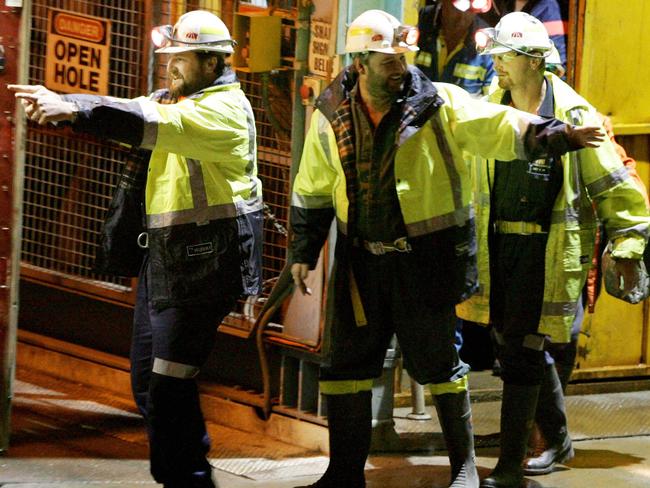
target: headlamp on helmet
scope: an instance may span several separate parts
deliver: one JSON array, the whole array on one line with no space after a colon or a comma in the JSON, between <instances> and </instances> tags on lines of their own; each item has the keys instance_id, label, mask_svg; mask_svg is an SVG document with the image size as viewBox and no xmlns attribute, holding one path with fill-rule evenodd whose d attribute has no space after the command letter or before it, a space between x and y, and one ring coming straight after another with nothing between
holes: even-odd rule
<instances>
[{"instance_id":1,"label":"headlamp on helmet","mask_svg":"<svg viewBox=\"0 0 650 488\"><path fill-rule=\"evenodd\" d=\"M346 53L378 52L392 54L418 50L417 43L419 36L419 30L415 27L401 24L398 19L384 11L373 9L364 12L351 22L347 31L345 50Z\"/></svg>"},{"instance_id":2,"label":"headlamp on helmet","mask_svg":"<svg viewBox=\"0 0 650 488\"><path fill-rule=\"evenodd\" d=\"M402 43L408 46L416 46L419 39L419 30L417 27L405 25L401 25L395 29L395 34L394 38L396 43Z\"/></svg>"}]
</instances>

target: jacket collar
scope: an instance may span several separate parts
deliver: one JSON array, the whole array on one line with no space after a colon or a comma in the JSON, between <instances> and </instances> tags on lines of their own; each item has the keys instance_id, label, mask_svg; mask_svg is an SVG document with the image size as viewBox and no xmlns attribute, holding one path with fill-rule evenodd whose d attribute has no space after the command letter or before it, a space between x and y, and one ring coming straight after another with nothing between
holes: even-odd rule
<instances>
[{"instance_id":1,"label":"jacket collar","mask_svg":"<svg viewBox=\"0 0 650 488\"><path fill-rule=\"evenodd\" d=\"M418 68L409 65L402 92L398 98L397 103L402 103L404 111L410 111L413 115L408 119L417 120L426 114L428 119L444 102L438 94L434 85ZM315 107L322 112L330 122L340 105L351 97L351 93L358 80L358 75L352 66L347 66L324 91L316 101Z\"/></svg>"},{"instance_id":2,"label":"jacket collar","mask_svg":"<svg viewBox=\"0 0 650 488\"><path fill-rule=\"evenodd\" d=\"M544 72L545 80L550 84L554 96L555 110L556 116L563 116L573 110L578 109L589 110L590 104L584 98L579 95L568 85L555 75L549 72ZM488 96L488 100L496 103L500 103L506 91L498 86L498 79L496 76L492 82Z\"/></svg>"},{"instance_id":3,"label":"jacket collar","mask_svg":"<svg viewBox=\"0 0 650 488\"><path fill-rule=\"evenodd\" d=\"M230 68L226 67L223 73L217 78L210 85L199 90L186 97L181 97L181 99L186 98L192 99L201 97L206 91L225 88L229 85L235 87L239 87L239 81L234 71ZM175 103L179 100L172 99L167 88L156 90L151 96L151 99L160 103Z\"/></svg>"}]
</instances>

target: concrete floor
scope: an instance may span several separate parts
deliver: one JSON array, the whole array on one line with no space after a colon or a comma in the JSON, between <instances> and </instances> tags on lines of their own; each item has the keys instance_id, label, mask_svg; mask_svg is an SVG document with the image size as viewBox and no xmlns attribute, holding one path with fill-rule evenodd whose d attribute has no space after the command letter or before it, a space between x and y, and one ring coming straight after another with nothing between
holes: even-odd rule
<instances>
[{"instance_id":1,"label":"concrete floor","mask_svg":"<svg viewBox=\"0 0 650 488\"><path fill-rule=\"evenodd\" d=\"M141 423L130 402L82 387L19 372L14 394L11 446L0 459L0 486L23 488L78 488L92 486L128 488L155 486L148 473L147 446ZM567 400L572 434L577 457L567 466L561 466L552 474L528 479L527 487L582 488L650 488L650 391L642 392L571 396ZM324 455L266 437L251 434L210 423L209 428L214 444L210 456L220 488L285 488L306 485L316 480L326 467L328 459ZM444 452L435 451L431 454L421 453L376 454L370 457L366 468L368 488L434 488L447 486L449 473ZM482 402L474 405L474 421L479 445L493 445L498 421L498 402ZM439 432L435 420L417 425L421 427L404 427L405 410L397 409L395 414L399 430L418 435ZM487 475L496 462L497 447L478 447L477 460L481 476Z\"/></svg>"}]
</instances>

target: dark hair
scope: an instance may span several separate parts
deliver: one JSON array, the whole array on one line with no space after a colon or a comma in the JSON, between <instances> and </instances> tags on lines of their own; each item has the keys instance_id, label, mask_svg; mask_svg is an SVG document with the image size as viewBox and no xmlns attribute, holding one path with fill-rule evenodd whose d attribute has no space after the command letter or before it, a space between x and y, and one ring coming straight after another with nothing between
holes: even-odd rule
<instances>
[{"instance_id":1,"label":"dark hair","mask_svg":"<svg viewBox=\"0 0 650 488\"><path fill-rule=\"evenodd\" d=\"M197 56L200 62L202 63L213 57L217 57L217 62L215 68L215 73L217 77L221 76L225 70L231 64L226 60L227 54L210 51L196 51Z\"/></svg>"}]
</instances>

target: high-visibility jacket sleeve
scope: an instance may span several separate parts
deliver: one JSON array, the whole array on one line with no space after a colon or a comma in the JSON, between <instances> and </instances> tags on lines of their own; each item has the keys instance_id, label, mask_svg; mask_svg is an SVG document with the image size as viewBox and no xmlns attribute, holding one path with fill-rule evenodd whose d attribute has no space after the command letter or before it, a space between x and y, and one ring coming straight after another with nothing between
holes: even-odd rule
<instances>
[{"instance_id":1,"label":"high-visibility jacket sleeve","mask_svg":"<svg viewBox=\"0 0 650 488\"><path fill-rule=\"evenodd\" d=\"M255 144L255 139L252 110L248 101L239 89L220 91L209 91L199 99L187 98L175 104L160 104L147 99L138 99L144 118L144 132L141 147L178 154L191 159L205 159L218 160L222 157L247 159L250 151L249 144Z\"/></svg>"},{"instance_id":2,"label":"high-visibility jacket sleeve","mask_svg":"<svg viewBox=\"0 0 650 488\"><path fill-rule=\"evenodd\" d=\"M140 106L137 100L122 99L113 97L75 94L73 95L64 95L63 99L76 104L78 108L76 120L72 123L73 131L89 134L102 139L110 139L135 146L140 145L144 132L144 117Z\"/></svg>"},{"instance_id":3,"label":"high-visibility jacket sleeve","mask_svg":"<svg viewBox=\"0 0 650 488\"><path fill-rule=\"evenodd\" d=\"M441 109L447 116L454 139L461 149L472 155L506 161L518 159L532 160L551 155L559 156L570 150L580 149L572 145L565 133L566 124L555 119L545 119L510 107L472 98L466 91L452 85L436 83L439 93L446 102Z\"/></svg>"},{"instance_id":4,"label":"high-visibility jacket sleeve","mask_svg":"<svg viewBox=\"0 0 650 488\"><path fill-rule=\"evenodd\" d=\"M241 143L246 139L251 137L251 124L241 108L247 102L239 90L227 90L223 91L208 91L200 98L187 98L175 104L161 104L144 97L129 100L106 97L87 97L75 95L65 97L68 101L73 101L80 107L73 129L105 139L110 139L148 149L177 154L192 159L215 159L215 155L223 154L235 157L246 157L246 154L233 154L233 150L247 151L247 145Z\"/></svg>"},{"instance_id":5,"label":"high-visibility jacket sleeve","mask_svg":"<svg viewBox=\"0 0 650 488\"><path fill-rule=\"evenodd\" d=\"M312 116L310 126L307 132L299 168L293 183L290 213L290 224L292 233L291 246L292 262L307 263L313 268L316 264L320 250L326 240L334 215L333 194L334 184L337 178L337 174L332 164L332 152L337 150L336 146L331 144L335 137L329 137L331 128L324 117L318 110Z\"/></svg>"},{"instance_id":6,"label":"high-visibility jacket sleeve","mask_svg":"<svg viewBox=\"0 0 650 488\"><path fill-rule=\"evenodd\" d=\"M598 217L602 221L613 244L612 257L617 258L641 259L648 235L650 221L644 193L637 184L621 161L615 147L610 139L605 139L598 147L581 149L577 153L579 168L590 197L596 204ZM582 110L582 125L598 125L600 120L594 111Z\"/></svg>"}]
</instances>

